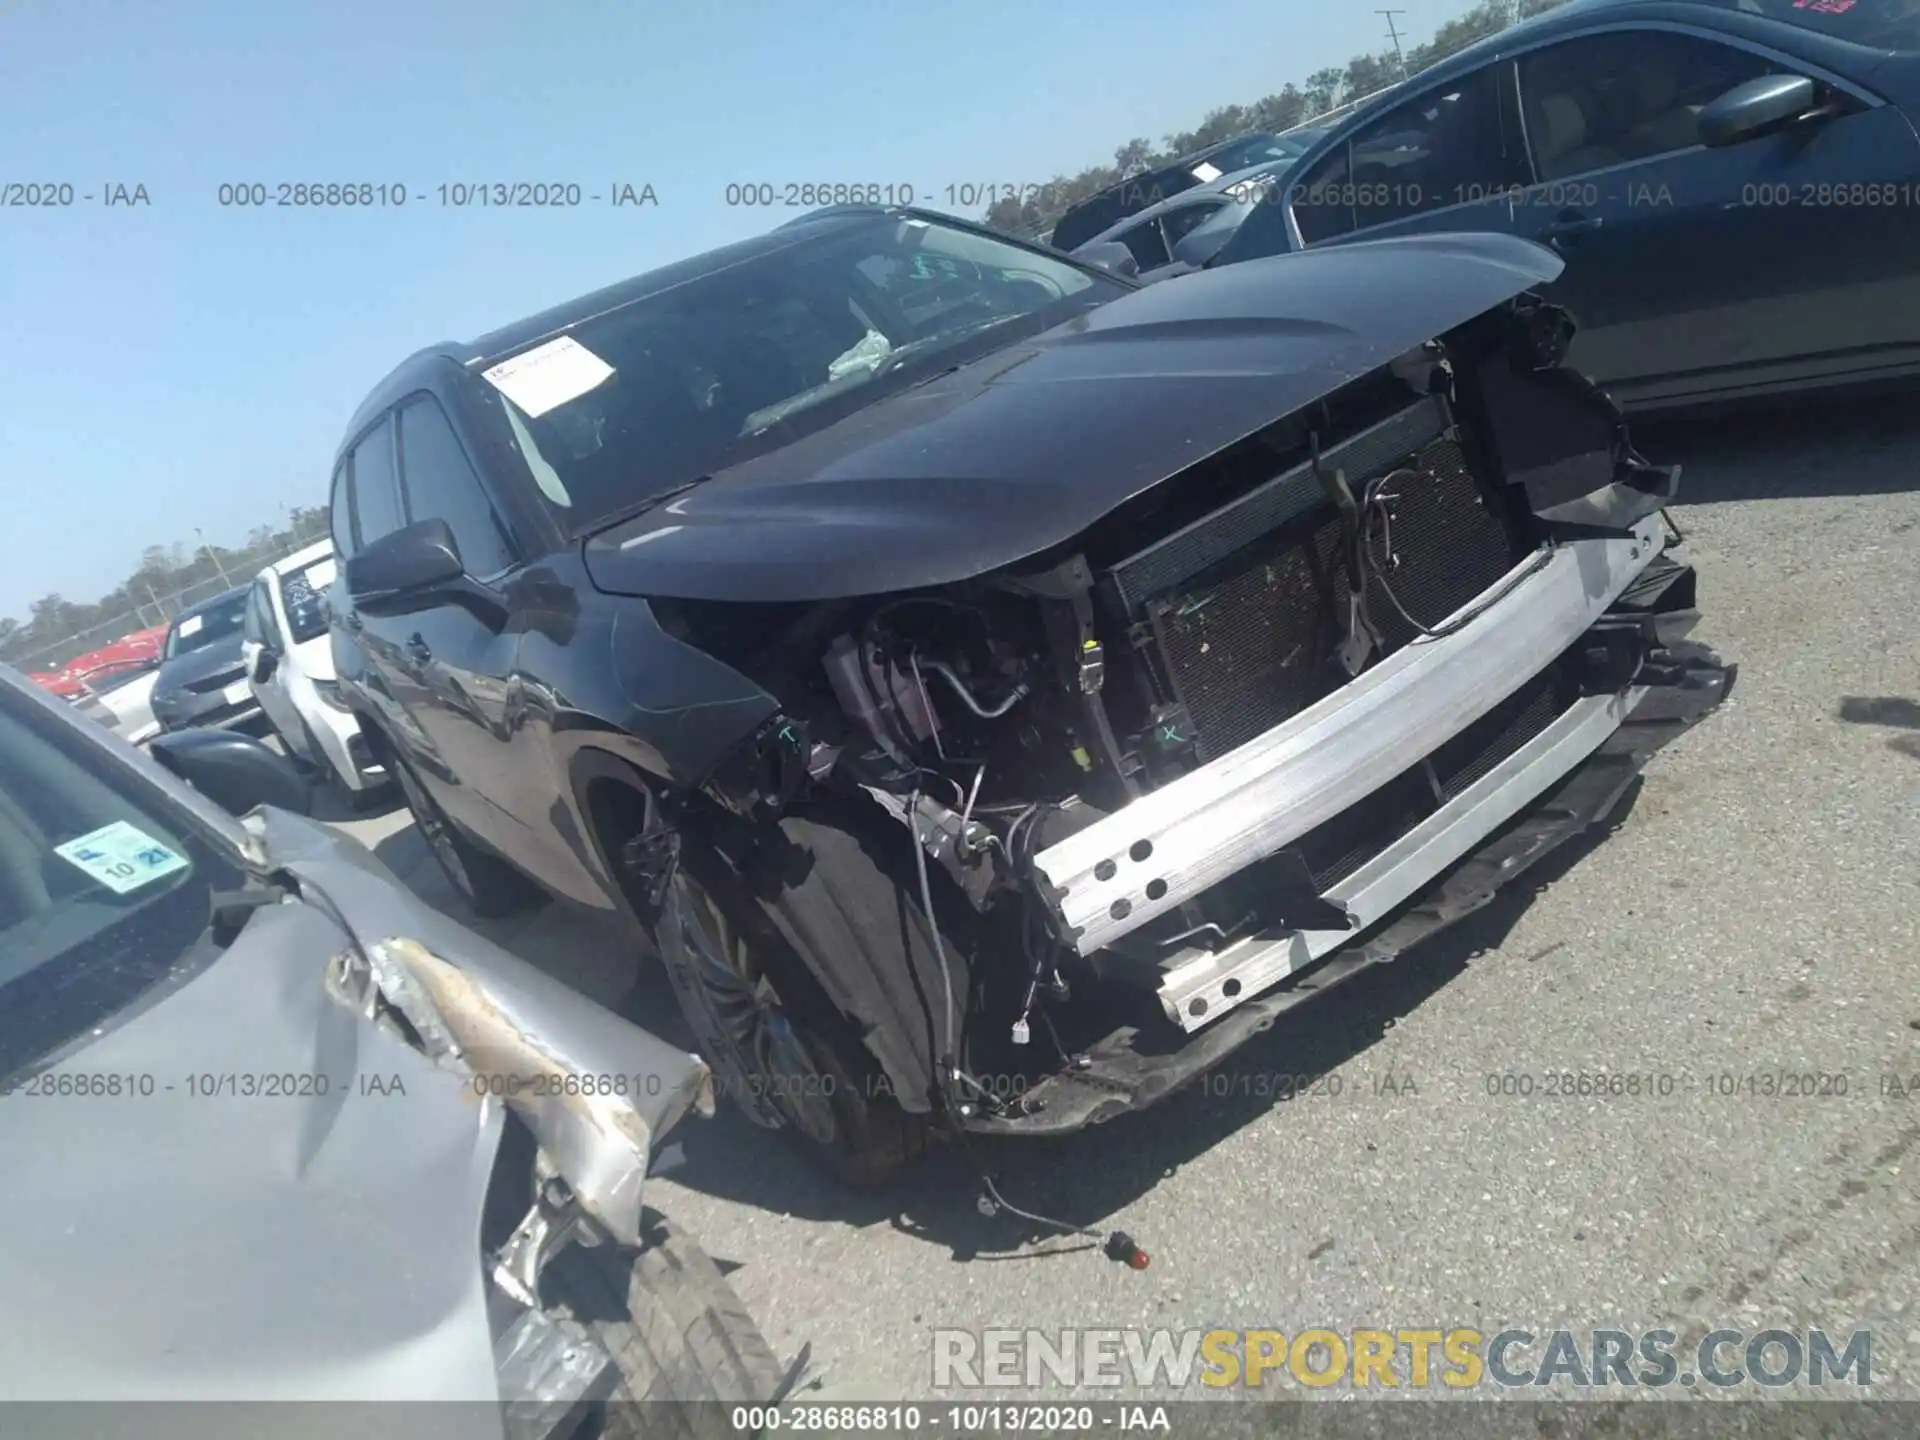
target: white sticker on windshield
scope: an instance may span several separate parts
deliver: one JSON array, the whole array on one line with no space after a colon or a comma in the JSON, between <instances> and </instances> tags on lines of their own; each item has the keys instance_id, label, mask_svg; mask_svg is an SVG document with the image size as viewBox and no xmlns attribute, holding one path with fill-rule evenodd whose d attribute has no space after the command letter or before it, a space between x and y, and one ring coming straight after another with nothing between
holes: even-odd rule
<instances>
[{"instance_id":1,"label":"white sticker on windshield","mask_svg":"<svg viewBox=\"0 0 1920 1440\"><path fill-rule=\"evenodd\" d=\"M117 821L56 847L54 852L118 894L127 894L164 876L187 867L188 859L125 821Z\"/></svg>"},{"instance_id":2,"label":"white sticker on windshield","mask_svg":"<svg viewBox=\"0 0 1920 1440\"><path fill-rule=\"evenodd\" d=\"M1210 183L1218 179L1224 172L1210 163L1203 161L1193 167L1192 172L1202 183Z\"/></svg>"},{"instance_id":3,"label":"white sticker on windshield","mask_svg":"<svg viewBox=\"0 0 1920 1440\"><path fill-rule=\"evenodd\" d=\"M615 373L614 368L568 336L563 336L487 369L482 376L530 418L536 418L596 388Z\"/></svg>"},{"instance_id":4,"label":"white sticker on windshield","mask_svg":"<svg viewBox=\"0 0 1920 1440\"><path fill-rule=\"evenodd\" d=\"M204 619L202 615L195 614L187 617L180 621L176 631L180 638L187 638L198 632L203 627Z\"/></svg>"}]
</instances>

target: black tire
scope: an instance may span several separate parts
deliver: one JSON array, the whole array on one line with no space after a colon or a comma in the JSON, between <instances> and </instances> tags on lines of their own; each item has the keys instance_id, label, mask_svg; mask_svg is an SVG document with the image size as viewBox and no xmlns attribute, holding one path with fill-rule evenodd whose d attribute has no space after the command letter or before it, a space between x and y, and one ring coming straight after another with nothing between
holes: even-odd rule
<instances>
[{"instance_id":1,"label":"black tire","mask_svg":"<svg viewBox=\"0 0 1920 1440\"><path fill-rule=\"evenodd\" d=\"M641 1436L691 1437L737 1435L723 1402L765 1405L774 1398L784 1378L783 1367L729 1282L701 1245L651 1210L646 1217L645 1246L638 1255L611 1247L570 1247L550 1261L541 1285L566 1314L589 1327L611 1355L619 1379L610 1402L595 1415L595 1433L610 1440Z\"/></svg>"},{"instance_id":2,"label":"black tire","mask_svg":"<svg viewBox=\"0 0 1920 1440\"><path fill-rule=\"evenodd\" d=\"M763 1011L788 1028L804 1055L803 1077L818 1083L797 1087L790 1052L784 1069L767 1063L778 1051L737 1027L747 1001L724 986L669 971L695 1034L720 1037L736 1070L747 1094L735 1096L751 1114L754 1099L770 1102L804 1152L844 1185L865 1190L887 1187L925 1154L932 1134L928 1116L904 1110L854 1023L832 1002L817 978L852 956L881 973L904 974L900 930L888 927L896 888L847 833L809 819L789 817L779 825L789 858L795 845L805 852L804 874L789 876L785 867L756 854L737 865L696 833L685 836L676 886L715 920L735 972ZM803 1115L793 1101L814 1101ZM914 939L925 944L923 920Z\"/></svg>"},{"instance_id":3,"label":"black tire","mask_svg":"<svg viewBox=\"0 0 1920 1440\"><path fill-rule=\"evenodd\" d=\"M444 876L475 916L491 919L504 918L544 904L546 896L534 883L502 859L478 847L461 834L430 797L405 763L395 760L389 765L417 828Z\"/></svg>"}]
</instances>

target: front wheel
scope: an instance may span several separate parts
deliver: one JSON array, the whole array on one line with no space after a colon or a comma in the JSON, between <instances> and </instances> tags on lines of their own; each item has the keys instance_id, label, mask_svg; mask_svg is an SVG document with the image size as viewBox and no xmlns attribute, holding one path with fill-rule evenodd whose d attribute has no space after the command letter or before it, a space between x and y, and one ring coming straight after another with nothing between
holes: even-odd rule
<instances>
[{"instance_id":1,"label":"front wheel","mask_svg":"<svg viewBox=\"0 0 1920 1440\"><path fill-rule=\"evenodd\" d=\"M717 850L689 838L654 936L694 1033L724 1051L715 1062L724 1087L752 1119L788 1130L812 1158L843 1183L862 1189L890 1184L926 1150L930 1132L925 1118L905 1111L854 1027L828 1000L782 921L792 907L816 898L769 880L742 876Z\"/></svg>"},{"instance_id":2,"label":"front wheel","mask_svg":"<svg viewBox=\"0 0 1920 1440\"><path fill-rule=\"evenodd\" d=\"M597 1416L599 1436L611 1440L641 1435L683 1437L732 1434L726 1413L708 1402L769 1403L775 1399L785 1376L775 1354L727 1279L699 1244L658 1215L648 1211L643 1249L637 1255L608 1246L565 1249L549 1262L541 1285L570 1317L589 1327L611 1356L618 1377L612 1402Z\"/></svg>"},{"instance_id":3,"label":"front wheel","mask_svg":"<svg viewBox=\"0 0 1920 1440\"><path fill-rule=\"evenodd\" d=\"M477 917L498 919L535 907L546 898L533 883L506 862L481 849L457 831L406 763L396 758L389 765L417 827L445 877Z\"/></svg>"}]
</instances>

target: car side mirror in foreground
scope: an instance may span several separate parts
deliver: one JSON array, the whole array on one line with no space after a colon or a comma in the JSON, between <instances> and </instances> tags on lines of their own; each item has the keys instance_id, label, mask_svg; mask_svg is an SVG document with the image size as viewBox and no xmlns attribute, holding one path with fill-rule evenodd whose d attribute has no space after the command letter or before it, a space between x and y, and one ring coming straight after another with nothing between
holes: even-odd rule
<instances>
[{"instance_id":1,"label":"car side mirror in foreground","mask_svg":"<svg viewBox=\"0 0 1920 1440\"><path fill-rule=\"evenodd\" d=\"M1815 81L1803 76L1781 74L1758 77L1727 90L1701 110L1697 119L1700 143L1709 147L1725 147L1759 136L1805 116L1817 108L1818 96Z\"/></svg>"},{"instance_id":2,"label":"car side mirror in foreground","mask_svg":"<svg viewBox=\"0 0 1920 1440\"><path fill-rule=\"evenodd\" d=\"M254 683L263 684L269 680L277 666L277 658L273 651L262 647L255 652L250 670L250 678Z\"/></svg>"},{"instance_id":3,"label":"car side mirror in foreground","mask_svg":"<svg viewBox=\"0 0 1920 1440\"><path fill-rule=\"evenodd\" d=\"M344 570L348 594L362 609L376 610L379 606L418 597L462 579L465 569L452 531L443 519L427 518L382 537L348 559Z\"/></svg>"},{"instance_id":4,"label":"car side mirror in foreground","mask_svg":"<svg viewBox=\"0 0 1920 1440\"><path fill-rule=\"evenodd\" d=\"M270 805L302 815L312 812L312 785L286 756L250 736L215 730L185 730L157 735L146 747L157 762L232 815L241 816L260 805Z\"/></svg>"},{"instance_id":5,"label":"car side mirror in foreground","mask_svg":"<svg viewBox=\"0 0 1920 1440\"><path fill-rule=\"evenodd\" d=\"M1085 246L1073 252L1073 257L1113 274L1129 279L1137 278L1139 271L1138 262L1129 248L1124 244L1114 240Z\"/></svg>"}]
</instances>

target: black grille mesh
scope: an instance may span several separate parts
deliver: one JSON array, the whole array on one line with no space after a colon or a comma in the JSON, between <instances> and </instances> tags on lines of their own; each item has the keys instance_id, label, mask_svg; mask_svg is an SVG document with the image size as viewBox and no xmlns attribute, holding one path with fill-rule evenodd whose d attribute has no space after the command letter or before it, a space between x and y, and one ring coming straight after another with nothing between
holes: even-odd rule
<instances>
[{"instance_id":1,"label":"black grille mesh","mask_svg":"<svg viewBox=\"0 0 1920 1440\"><path fill-rule=\"evenodd\" d=\"M1296 521L1253 539L1237 552L1148 602L1147 608L1169 676L1191 718L1201 760L1216 758L1319 700L1347 681L1332 657L1343 631L1346 582L1337 514L1324 500ZM1382 495L1394 564L1388 574L1393 594L1413 618L1431 627L1498 581L1518 558L1504 518L1474 480L1460 441L1443 435L1403 461L1416 475L1397 482ZM1383 643L1375 657L1393 653L1417 634L1374 581L1368 581L1369 612ZM1399 467L1390 461L1372 470L1377 475ZM1351 476L1356 491L1370 475Z\"/></svg>"}]
</instances>

